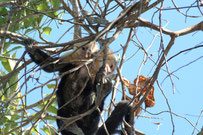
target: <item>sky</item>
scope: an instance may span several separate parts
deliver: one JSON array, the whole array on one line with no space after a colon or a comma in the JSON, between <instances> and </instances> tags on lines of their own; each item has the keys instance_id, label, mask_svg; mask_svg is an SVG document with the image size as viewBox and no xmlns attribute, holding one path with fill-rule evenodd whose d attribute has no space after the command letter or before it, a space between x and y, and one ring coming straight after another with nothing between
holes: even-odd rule
<instances>
[{"instance_id":1,"label":"sky","mask_svg":"<svg viewBox=\"0 0 203 135\"><path fill-rule=\"evenodd\" d=\"M175 131L174 135L192 135L194 128L187 120L188 120L194 125L195 125L203 108L203 85L202 80L203 72L202 70L203 66L203 48L199 48L194 50L183 53L168 62L168 67L170 72L174 72L175 76L172 76L175 89L175 93L173 93L173 89L170 78L168 77L166 72L160 71L158 78L158 80L171 108L172 112L177 115L173 115L173 120L175 127ZM152 115L143 111L139 115L144 115L135 119L135 128L148 135L171 135L173 128L170 114L167 112L169 109L165 98L155 82L154 88L155 106L147 109L150 113L158 115ZM187 18L175 10L167 10L162 12L162 24L166 29L175 31L183 29L196 24L203 20L201 18ZM141 63L143 59L143 53L140 49L137 54L138 47L131 41L129 47L127 50L125 62L122 71L122 75L129 80L132 81L136 78ZM181 51L182 50L203 44L203 32L199 31L177 38L167 57L168 58ZM137 27L136 30L137 37L143 45L146 50L154 38L154 36L159 32L146 28ZM119 36L110 46L117 56L122 54L120 43L124 46L128 35L129 29L125 29ZM62 35L68 28L69 23L65 23L59 28L53 22L53 29L50 36L43 36L50 41L55 42L59 39L56 35ZM148 58L146 63L139 74L148 77L152 76L154 70L153 66L155 65ZM149 50L148 53L154 55L151 57L157 61L157 51L160 45L160 36L157 36ZM145 13L141 17L149 21L152 21L152 17L155 9ZM30 103L36 102L41 97L37 96L40 92L32 92ZM40 77L41 81L48 79L54 75L43 72L44 76ZM176 0L176 4L182 7L193 2L189 1L180 2ZM202 115L196 127L200 130L203 125L203 117ZM72 36L66 35L60 42L72 41ZM191 15L200 15L198 10L191 9L188 13ZM167 46L169 40L169 36L165 35L163 36L164 46ZM153 23L158 24L159 12L154 15ZM164 7L173 7L170 0L164 3ZM117 17L115 16L109 16L108 20L112 21ZM121 99L121 94L118 92L117 101ZM109 105L109 99L106 100L106 105ZM118 91L122 91L119 86ZM196 130L193 134L197 134ZM48 93L52 91L49 89Z\"/></svg>"},{"instance_id":2,"label":"sky","mask_svg":"<svg viewBox=\"0 0 203 135\"><path fill-rule=\"evenodd\" d=\"M159 73L158 80L167 98L170 105L172 112L182 116L186 118L190 121L195 125L198 119L198 117L203 109L203 102L202 98L203 90L202 77L203 73L201 70L203 65L203 61L202 56L203 48L199 48L180 55L168 62L169 72L177 71L173 73L178 77L172 77L175 87L175 94L173 94L173 90L170 79L165 72L162 71ZM148 135L168 135L172 134L172 124L171 119L169 113L163 113L160 115L149 115L148 113L142 112L145 116L149 116L159 118L157 119L140 117L135 121L135 126L138 130L142 131ZM162 16L163 22L162 26L167 25L166 28L175 31L183 29L196 24L203 20L202 18L198 20L188 18L185 23L185 17L178 13L174 10L170 11L163 11ZM182 50L196 46L202 44L203 32L197 32L186 35L182 37L178 37L170 51L167 58L177 53ZM143 54L136 54L134 57L125 63L122 72L124 76L132 81L135 78L142 60ZM169 111L165 98L158 87L156 82L154 86L155 90L155 106L147 110L154 114L164 111ZM184 119L173 115L173 119L175 127L175 135L188 135L192 134L194 128ZM152 40L152 36L150 33L152 32L156 34L157 32L152 31L149 29L142 28L138 28L137 31L139 39L144 45L146 49ZM141 74L147 76L147 75L151 76L153 72L150 72L152 66L150 61L142 68ZM158 48L160 44L160 38L157 38L148 52L153 54ZM150 21L153 12L145 13L142 17ZM203 125L203 119L202 116L197 126L200 130ZM168 36L163 36L164 40L165 46L167 45L169 38ZM130 57L130 53L134 54L134 49L128 48L128 57ZM158 25L158 14L155 15L154 23ZM193 15L198 15L197 11L191 11L190 14ZM188 64L197 59L196 63ZM185 6L180 3L176 3L180 6ZM189 65L183 68L179 69L181 67L185 65ZM164 25L164 20L167 20L167 22ZM168 6L170 3L163 4ZM147 32L150 35L146 35ZM160 126L156 125L159 124Z\"/></svg>"}]
</instances>

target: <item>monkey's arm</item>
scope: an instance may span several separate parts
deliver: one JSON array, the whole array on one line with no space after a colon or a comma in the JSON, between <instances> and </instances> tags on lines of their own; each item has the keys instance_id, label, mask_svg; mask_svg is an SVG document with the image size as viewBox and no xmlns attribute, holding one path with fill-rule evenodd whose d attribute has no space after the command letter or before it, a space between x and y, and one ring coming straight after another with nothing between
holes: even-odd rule
<instances>
[{"instance_id":1,"label":"monkey's arm","mask_svg":"<svg viewBox=\"0 0 203 135\"><path fill-rule=\"evenodd\" d=\"M41 66L42 69L47 72L52 72L59 71L64 67L63 64L58 64L58 62L59 58L53 58L41 50L39 49L38 49L32 47L36 45L36 41L35 41L32 39L26 39L28 40L24 40L24 42L26 46L26 50L27 50L29 55L34 62L38 65Z\"/></svg>"}]
</instances>

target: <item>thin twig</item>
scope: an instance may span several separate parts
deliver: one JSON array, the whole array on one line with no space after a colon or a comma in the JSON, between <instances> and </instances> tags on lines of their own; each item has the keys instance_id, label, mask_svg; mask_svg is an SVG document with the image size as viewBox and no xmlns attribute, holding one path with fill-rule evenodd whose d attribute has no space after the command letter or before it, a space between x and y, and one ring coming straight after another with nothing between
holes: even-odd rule
<instances>
[{"instance_id":1,"label":"thin twig","mask_svg":"<svg viewBox=\"0 0 203 135\"><path fill-rule=\"evenodd\" d=\"M161 92L165 99L168 107L171 119L172 127L173 127L172 134L174 134L175 130L175 126L174 122L171 108L167 97L164 93L164 92L160 85L158 81L156 81L158 86L161 91Z\"/></svg>"}]
</instances>

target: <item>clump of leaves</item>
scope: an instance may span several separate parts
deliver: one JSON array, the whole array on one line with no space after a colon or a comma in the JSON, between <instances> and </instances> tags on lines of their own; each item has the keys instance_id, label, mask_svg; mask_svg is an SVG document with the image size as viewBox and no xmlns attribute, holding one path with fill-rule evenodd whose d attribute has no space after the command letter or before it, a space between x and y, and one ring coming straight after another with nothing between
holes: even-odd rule
<instances>
[{"instance_id":1,"label":"clump of leaves","mask_svg":"<svg viewBox=\"0 0 203 135\"><path fill-rule=\"evenodd\" d=\"M139 101L141 96L145 94L148 89L149 89L150 83L148 83L150 79L151 78L146 78L145 76L141 75L138 80L136 79L138 78L134 79L133 85L131 82L124 78L124 83L128 89L130 94L136 96L135 101L135 103L138 103ZM149 94L146 98L144 102L145 102L145 108L149 107L153 107L155 105L154 92L154 87L152 86L151 90L150 88L150 92ZM137 115L139 113L141 109L138 109L136 112ZM142 93L140 93L142 89L143 89Z\"/></svg>"}]
</instances>

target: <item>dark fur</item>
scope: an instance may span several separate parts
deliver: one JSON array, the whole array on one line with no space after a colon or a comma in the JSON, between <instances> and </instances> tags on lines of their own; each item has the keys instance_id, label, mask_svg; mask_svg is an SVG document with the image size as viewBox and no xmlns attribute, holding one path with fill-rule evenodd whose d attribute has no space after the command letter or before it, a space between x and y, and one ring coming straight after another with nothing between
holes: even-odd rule
<instances>
[{"instance_id":1,"label":"dark fur","mask_svg":"<svg viewBox=\"0 0 203 135\"><path fill-rule=\"evenodd\" d=\"M30 56L34 62L38 65L40 65L43 70L47 72L52 72L59 71L60 75L63 75L59 84L59 86L56 95L57 93L58 110L56 115L67 118L73 116L83 113L95 106L95 98L93 98L97 93L97 86L99 79L92 80L87 73L85 75L86 68L85 66L73 72L66 74L65 72L72 69L77 66L70 63L64 64L59 64L60 58L53 58L41 50L39 49L33 49L32 46L35 45L35 41L30 39L24 41L27 50ZM98 129L99 119L100 121L100 115L98 110L94 110L91 114L86 116L79 120L74 123L85 135L91 135L95 134L100 135L105 135L106 133L104 126L103 126ZM112 114L107 120L105 124L109 133L113 134L125 115L127 115L131 107L129 106L127 101L123 101L118 104ZM103 86L104 90L106 93L100 104L99 108L102 112L104 104L104 101L108 94L111 92L112 86L111 80L109 78ZM76 135L67 128L61 129L65 122L61 119L57 119L57 124L63 135ZM79 96L66 105L67 101L68 102L78 94L81 93ZM99 75L97 73L96 77L97 79Z\"/></svg>"}]
</instances>

